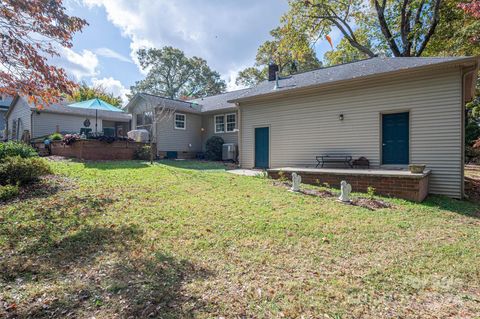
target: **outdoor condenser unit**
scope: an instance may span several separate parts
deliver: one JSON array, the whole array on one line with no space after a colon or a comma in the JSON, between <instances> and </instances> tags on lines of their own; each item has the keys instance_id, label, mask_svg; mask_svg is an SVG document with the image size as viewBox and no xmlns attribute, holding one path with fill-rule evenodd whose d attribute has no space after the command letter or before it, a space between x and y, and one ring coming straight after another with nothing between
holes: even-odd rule
<instances>
[{"instance_id":1,"label":"outdoor condenser unit","mask_svg":"<svg viewBox=\"0 0 480 319\"><path fill-rule=\"evenodd\" d=\"M231 161L235 162L237 158L237 149L236 144L230 143L225 143L227 144L223 144L222 151L222 160L225 161Z\"/></svg>"}]
</instances>

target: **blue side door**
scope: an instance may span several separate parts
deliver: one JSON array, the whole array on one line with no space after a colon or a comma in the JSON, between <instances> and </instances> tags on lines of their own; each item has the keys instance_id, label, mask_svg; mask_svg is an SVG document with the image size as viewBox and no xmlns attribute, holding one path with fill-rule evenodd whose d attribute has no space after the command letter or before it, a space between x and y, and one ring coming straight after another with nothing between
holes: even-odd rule
<instances>
[{"instance_id":1,"label":"blue side door","mask_svg":"<svg viewBox=\"0 0 480 319\"><path fill-rule=\"evenodd\" d=\"M269 127L262 127L260 128L255 128L255 168L269 168Z\"/></svg>"},{"instance_id":2,"label":"blue side door","mask_svg":"<svg viewBox=\"0 0 480 319\"><path fill-rule=\"evenodd\" d=\"M382 114L382 164L409 164L409 112L404 113L388 114Z\"/></svg>"}]
</instances>

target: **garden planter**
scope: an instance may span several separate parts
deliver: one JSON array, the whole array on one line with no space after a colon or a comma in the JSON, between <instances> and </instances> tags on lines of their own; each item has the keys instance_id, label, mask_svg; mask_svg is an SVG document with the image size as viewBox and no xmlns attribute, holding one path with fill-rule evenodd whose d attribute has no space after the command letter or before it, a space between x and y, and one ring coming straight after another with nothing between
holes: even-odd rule
<instances>
[{"instance_id":1,"label":"garden planter","mask_svg":"<svg viewBox=\"0 0 480 319\"><path fill-rule=\"evenodd\" d=\"M409 167L409 171L412 173L418 174L423 173L426 167L426 165L422 164L412 164L407 167Z\"/></svg>"}]
</instances>

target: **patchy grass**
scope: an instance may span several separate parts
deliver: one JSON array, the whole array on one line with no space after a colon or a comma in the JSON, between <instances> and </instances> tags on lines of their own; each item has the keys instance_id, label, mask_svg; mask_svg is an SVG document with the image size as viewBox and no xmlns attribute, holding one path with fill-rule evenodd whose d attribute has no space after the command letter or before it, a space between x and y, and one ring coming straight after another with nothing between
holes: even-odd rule
<instances>
[{"instance_id":1,"label":"patchy grass","mask_svg":"<svg viewBox=\"0 0 480 319\"><path fill-rule=\"evenodd\" d=\"M244 317L267 318L360 318L477 318L480 311L480 220L476 214L479 207L472 203L433 196L421 205L401 200L383 199L393 207L373 211L336 202L334 197L324 198L293 193L273 185L271 180L227 174L221 164L180 161L164 161L152 165L134 161L93 163L54 162L55 171L76 185L49 195L35 196L0 206L0 316L33 318L70 317L122 318L139 317L179 318Z\"/></svg>"},{"instance_id":2,"label":"patchy grass","mask_svg":"<svg viewBox=\"0 0 480 319\"><path fill-rule=\"evenodd\" d=\"M480 203L480 165L469 164L465 166L465 192L470 200L475 202Z\"/></svg>"}]
</instances>

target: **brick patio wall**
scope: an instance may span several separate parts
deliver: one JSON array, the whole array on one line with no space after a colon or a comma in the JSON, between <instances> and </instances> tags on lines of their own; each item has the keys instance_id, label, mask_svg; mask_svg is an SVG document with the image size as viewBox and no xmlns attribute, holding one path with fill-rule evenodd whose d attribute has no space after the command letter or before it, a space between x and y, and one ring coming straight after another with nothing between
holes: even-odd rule
<instances>
[{"instance_id":1,"label":"brick patio wall","mask_svg":"<svg viewBox=\"0 0 480 319\"><path fill-rule=\"evenodd\" d=\"M83 141L77 141L70 145L64 145L60 142L52 142L52 155L77 158L87 160L133 160L135 151L146 144L141 143L124 141L117 141L110 143L94 140L85 140Z\"/></svg>"},{"instance_id":2,"label":"brick patio wall","mask_svg":"<svg viewBox=\"0 0 480 319\"><path fill-rule=\"evenodd\" d=\"M393 176L371 175L353 175L337 174L325 172L302 172L300 171L296 173L302 177L302 183L317 185L326 183L332 187L336 188L340 188L341 181L344 180L351 184L353 192L367 192L368 187L375 187L375 194L405 199L417 202L423 201L428 196L428 174L424 176ZM271 178L278 179L280 170L268 170L268 174ZM291 181L291 172L283 172L283 175Z\"/></svg>"}]
</instances>

